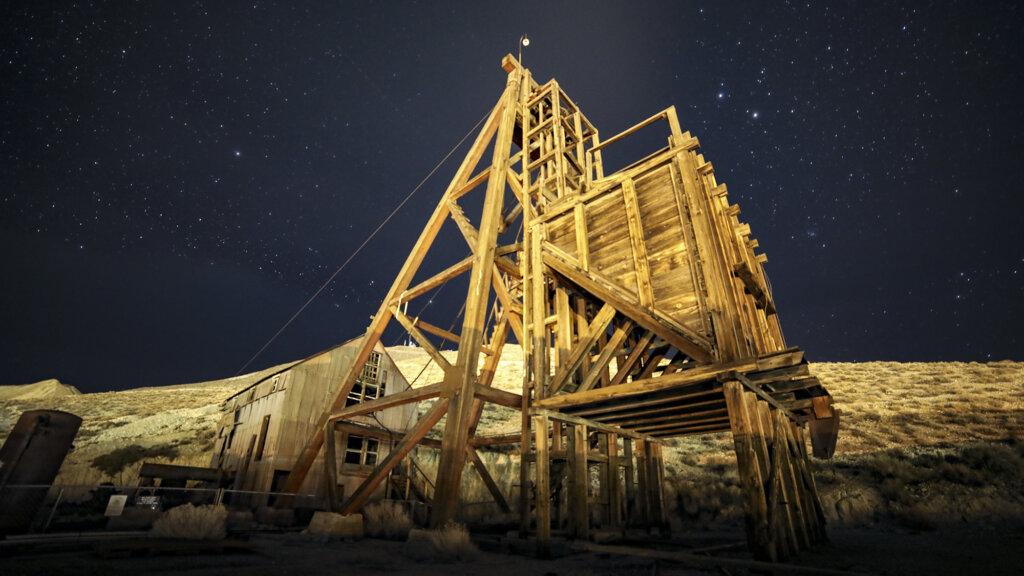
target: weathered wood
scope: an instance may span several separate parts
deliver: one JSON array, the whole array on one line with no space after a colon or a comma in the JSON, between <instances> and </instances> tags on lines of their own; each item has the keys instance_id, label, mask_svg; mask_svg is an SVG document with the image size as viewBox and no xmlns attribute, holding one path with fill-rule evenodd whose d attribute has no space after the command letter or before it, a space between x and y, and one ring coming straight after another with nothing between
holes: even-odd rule
<instances>
[{"instance_id":1,"label":"weathered wood","mask_svg":"<svg viewBox=\"0 0 1024 576\"><path fill-rule=\"evenodd\" d=\"M328 511L336 511L338 505L337 492L337 468L335 438L335 434L332 426L328 424L329 429L325 434L325 443L324 447L325 453L324 461L326 484L326 491Z\"/></svg>"},{"instance_id":2,"label":"weathered wood","mask_svg":"<svg viewBox=\"0 0 1024 576\"><path fill-rule=\"evenodd\" d=\"M449 400L441 398L437 400L428 412L422 416L415 426L408 431L405 436L377 466L344 503L341 507L341 514L350 514L356 512L366 503L377 486L386 478L388 474L415 446L445 414L449 404Z\"/></svg>"},{"instance_id":3,"label":"weathered wood","mask_svg":"<svg viewBox=\"0 0 1024 576\"><path fill-rule=\"evenodd\" d=\"M616 328L611 338L604 346L600 355L592 364L576 391L583 392L591 389L600 381L615 353L623 343L634 325L631 321L626 320Z\"/></svg>"},{"instance_id":4,"label":"weathered wood","mask_svg":"<svg viewBox=\"0 0 1024 576\"><path fill-rule=\"evenodd\" d=\"M698 343L691 331L665 318L658 316L656 312L644 309L639 302L634 302L631 296L619 294L614 285L599 280L592 275L577 269L560 255L556 255L557 249L553 246L547 245L542 258L545 264L600 298L605 302L610 304L642 326L652 331L692 357L704 361L710 361L713 357L709 351Z\"/></svg>"},{"instance_id":5,"label":"weathered wood","mask_svg":"<svg viewBox=\"0 0 1024 576\"><path fill-rule=\"evenodd\" d=\"M392 312L395 318L416 341L424 351L426 351L435 364L443 370L446 374L452 367L450 363L433 344L417 327L414 321L397 309Z\"/></svg>"},{"instance_id":6,"label":"weathered wood","mask_svg":"<svg viewBox=\"0 0 1024 576\"><path fill-rule=\"evenodd\" d=\"M470 256L417 285L402 292L393 306L397 308L400 303L407 302L433 289L462 274L470 269L474 258Z\"/></svg>"},{"instance_id":7,"label":"weathered wood","mask_svg":"<svg viewBox=\"0 0 1024 576\"><path fill-rule=\"evenodd\" d=\"M521 395L490 387L477 384L474 389L474 394L478 397L489 402L512 408L521 409L522 399Z\"/></svg>"},{"instance_id":8,"label":"weathered wood","mask_svg":"<svg viewBox=\"0 0 1024 576\"><path fill-rule=\"evenodd\" d=\"M637 279L639 303L642 307L651 308L654 304L654 296L651 284L651 275L649 263L649 258L644 237L644 228L641 221L635 188L632 180L627 179L622 182L621 188L626 212L630 243L632 248L632 257Z\"/></svg>"},{"instance_id":9,"label":"weathered wood","mask_svg":"<svg viewBox=\"0 0 1024 576\"><path fill-rule=\"evenodd\" d=\"M473 446L466 445L466 454L481 478L495 502L503 513L509 513L511 509L497 484L486 468L486 466Z\"/></svg>"},{"instance_id":10,"label":"weathered wood","mask_svg":"<svg viewBox=\"0 0 1024 576\"><path fill-rule=\"evenodd\" d=\"M593 429L626 437L640 440L649 438L648 435L595 421L582 418L565 413L548 410L541 408L531 407L529 412L533 415L543 415L551 420L560 421L569 424L583 425Z\"/></svg>"},{"instance_id":11,"label":"weathered wood","mask_svg":"<svg viewBox=\"0 0 1024 576\"><path fill-rule=\"evenodd\" d=\"M376 412L396 406L438 397L441 391L441 383L437 383L392 394L388 394L381 398L352 405L330 413L328 417L329 421L333 422L350 418L356 416Z\"/></svg>"},{"instance_id":12,"label":"weathered wood","mask_svg":"<svg viewBox=\"0 0 1024 576\"><path fill-rule=\"evenodd\" d=\"M455 519L458 505L458 490L464 463L478 360L484 336L483 331L501 216L505 184L505 174L509 167L509 154L517 112L516 102L519 97L521 73L509 74L501 119L493 145L493 156L480 223L477 244L474 249L474 263L471 270L460 344L455 368L446 372L442 395L448 390L456 391L451 397L442 441L435 495L430 522L433 527L440 527Z\"/></svg>"},{"instance_id":13,"label":"weathered wood","mask_svg":"<svg viewBox=\"0 0 1024 576\"><path fill-rule=\"evenodd\" d=\"M569 494L569 530L571 538L584 539L589 538L589 507L587 503L588 499L589 480L587 454L589 450L587 428L584 424L575 424L570 427L568 435L569 482L568 486Z\"/></svg>"},{"instance_id":14,"label":"weathered wood","mask_svg":"<svg viewBox=\"0 0 1024 576\"><path fill-rule=\"evenodd\" d=\"M727 402L741 484L747 503L746 525L748 541L756 558L775 561L774 548L771 543L770 527L768 523L768 503L763 489L764 479L755 449L751 423L757 414L752 414L742 386L739 382L731 381L723 383L723 392Z\"/></svg>"},{"instance_id":15,"label":"weathered wood","mask_svg":"<svg viewBox=\"0 0 1024 576\"><path fill-rule=\"evenodd\" d=\"M328 414L342 407L373 347L379 340L391 317L389 309L392 301L407 289L448 215L447 199L456 190L464 186L471 172L485 151L488 143L497 130L504 111L505 101L504 96L494 107L470 150L429 219L427 224L421 233L371 323L334 399L313 427L314 431L305 444L283 487L283 491L294 493L300 488L323 443L325 426ZM280 498L277 503L283 506L290 504L290 499Z\"/></svg>"},{"instance_id":16,"label":"weathered wood","mask_svg":"<svg viewBox=\"0 0 1024 576\"><path fill-rule=\"evenodd\" d=\"M652 342L655 336L654 331L646 330L634 347L632 351L623 363L619 364L616 374L611 381L609 386L616 386L622 383L636 364L646 353Z\"/></svg>"},{"instance_id":17,"label":"weathered wood","mask_svg":"<svg viewBox=\"0 0 1024 576\"><path fill-rule=\"evenodd\" d=\"M644 446L645 442L643 439L634 439L634 452L636 460L635 472L637 481L636 496L636 506L637 516L636 520L644 529L649 529L651 525L649 474L650 469L647 463L648 453Z\"/></svg>"},{"instance_id":18,"label":"weathered wood","mask_svg":"<svg viewBox=\"0 0 1024 576\"><path fill-rule=\"evenodd\" d=\"M701 366L686 371L640 381L635 381L607 388L600 388L572 394L538 400L534 403L534 407L558 410L567 407L613 399L617 401L658 391L682 387L691 384L714 379L719 375L734 371L741 373L773 369L781 366L794 364L802 360L802 352L795 350L759 358L748 358L731 362Z\"/></svg>"},{"instance_id":19,"label":"weathered wood","mask_svg":"<svg viewBox=\"0 0 1024 576\"><path fill-rule=\"evenodd\" d=\"M537 556L546 557L550 555L551 535L551 514L550 465L548 445L548 417L541 413L533 418L533 427L535 431L536 461L536 480L534 485L537 540Z\"/></svg>"},{"instance_id":20,"label":"weathered wood","mask_svg":"<svg viewBox=\"0 0 1024 576\"><path fill-rule=\"evenodd\" d=\"M572 348L565 361L561 362L552 380L551 387L551 395L555 394L563 388L568 380L584 363L584 358L590 351L596 343L601 333L605 331L608 325L615 316L616 311L611 305L605 304L595 316L585 332L580 334L579 340Z\"/></svg>"}]
</instances>

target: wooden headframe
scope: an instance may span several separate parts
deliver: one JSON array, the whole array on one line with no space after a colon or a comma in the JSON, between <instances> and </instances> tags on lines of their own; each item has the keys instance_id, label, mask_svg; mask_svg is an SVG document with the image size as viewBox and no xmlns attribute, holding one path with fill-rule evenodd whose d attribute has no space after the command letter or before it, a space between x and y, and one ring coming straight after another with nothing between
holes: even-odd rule
<instances>
[{"instance_id":1,"label":"wooden headframe","mask_svg":"<svg viewBox=\"0 0 1024 576\"><path fill-rule=\"evenodd\" d=\"M519 442L522 455L521 506L525 527L532 502L539 539L550 535L550 449L567 454L572 497L585 504L573 521L576 535L586 534L586 468L593 460L590 445L599 446L604 475L618 487L619 466L646 487L637 501L651 523L664 523L660 438L741 429L723 382L743 382L755 399L797 427L813 416L812 398L828 395L809 373L801 351L786 348L756 242L700 153L698 140L682 130L672 107L605 141L554 79L540 86L510 54L503 61L508 83L427 223L368 328L334 402L319 419L283 489L297 492L334 422L401 401L437 400L339 509L344 512L359 510L373 490L442 417L445 421L431 522L436 527L456 518L459 482L467 459L474 462L492 493L496 491L475 451L474 434L486 401L522 409L522 433L505 441ZM443 372L443 381L362 407L344 407L345 400L370 352L392 320L396 320ZM406 314L406 304L463 273L469 277L461 328L444 328ZM606 176L601 153L639 130L667 128L666 147ZM448 268L413 283L444 222L453 221L472 252L468 258L452 255ZM513 338L523 348L524 376L522 396L491 388L505 343ZM630 495L615 487L606 493L606 516L614 523ZM442 355L430 334L458 344L454 365ZM482 195L482 208L477 219L464 213L470 195ZM520 231L521 236L508 241L509 231ZM795 434L780 424L790 442Z\"/></svg>"}]
</instances>

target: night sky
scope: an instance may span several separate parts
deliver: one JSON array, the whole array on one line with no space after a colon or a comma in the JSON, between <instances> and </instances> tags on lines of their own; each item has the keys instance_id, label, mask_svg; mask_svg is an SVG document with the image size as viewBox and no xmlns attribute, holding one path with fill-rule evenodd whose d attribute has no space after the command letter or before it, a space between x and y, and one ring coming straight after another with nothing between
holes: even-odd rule
<instances>
[{"instance_id":1,"label":"night sky","mask_svg":"<svg viewBox=\"0 0 1024 576\"><path fill-rule=\"evenodd\" d=\"M812 361L1024 360L1018 325L1024 318L1022 35L1024 15L1015 2L868 2L428 3L163 2L4 2L0 10L0 355L1 385L57 378L86 392L217 379L233 375L251 358L497 101L507 80L499 64L525 31L532 41L522 57L540 83L554 76L606 138L673 104L684 129L693 132L765 253L787 343L804 348ZM362 334L467 148L467 142L248 370L300 358ZM438 241L452 263L467 254L462 239L451 233ZM463 288L448 288L438 301L464 298Z\"/></svg>"}]
</instances>

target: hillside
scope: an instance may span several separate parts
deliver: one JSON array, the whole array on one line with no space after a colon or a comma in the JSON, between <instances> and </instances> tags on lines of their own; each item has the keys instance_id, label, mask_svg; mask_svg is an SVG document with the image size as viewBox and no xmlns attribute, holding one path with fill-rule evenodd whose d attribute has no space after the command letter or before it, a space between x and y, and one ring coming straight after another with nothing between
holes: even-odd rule
<instances>
[{"instance_id":1,"label":"hillside","mask_svg":"<svg viewBox=\"0 0 1024 576\"><path fill-rule=\"evenodd\" d=\"M919 528L954 522L1024 518L1024 363L814 363L812 370L832 392L842 413L842 429L835 459L815 463L822 500L833 524L862 524L888 520ZM133 483L137 463L114 477L97 470L92 463L97 456L134 444L147 459L193 465L208 465L220 402L277 368L243 376L210 382L92 394L44 395L13 395L0 400L0 439L5 438L21 411L42 408L65 410L83 416L84 424L57 481L65 484ZM670 502L677 522L706 527L740 521L742 506L729 434L719 434L669 440L666 460ZM415 387L439 381L442 374L419 348L395 347L388 350ZM518 349L507 349L495 386L518 393L523 382ZM485 412L481 435L518 431L518 412L502 408ZM518 467L517 456L502 455L500 466ZM511 484L511 469L501 476Z\"/></svg>"},{"instance_id":2,"label":"hillside","mask_svg":"<svg viewBox=\"0 0 1024 576\"><path fill-rule=\"evenodd\" d=\"M62 384L58 379L49 379L31 384L10 386L0 386L0 402L23 400L40 399L61 396L82 394L78 389L73 386Z\"/></svg>"}]
</instances>

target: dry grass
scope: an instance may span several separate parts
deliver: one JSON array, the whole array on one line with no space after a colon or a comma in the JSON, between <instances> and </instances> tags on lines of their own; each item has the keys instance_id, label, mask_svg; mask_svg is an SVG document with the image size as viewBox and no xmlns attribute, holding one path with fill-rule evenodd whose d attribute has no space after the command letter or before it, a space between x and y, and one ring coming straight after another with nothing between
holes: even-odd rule
<instances>
[{"instance_id":1,"label":"dry grass","mask_svg":"<svg viewBox=\"0 0 1024 576\"><path fill-rule=\"evenodd\" d=\"M225 538L226 532L227 511L222 505L210 505L194 506L190 503L170 509L154 522L150 535L155 538L172 538L196 540L219 540Z\"/></svg>"},{"instance_id":2,"label":"dry grass","mask_svg":"<svg viewBox=\"0 0 1024 576\"><path fill-rule=\"evenodd\" d=\"M372 537L399 540L405 540L413 528L413 522L406 510L401 503L392 501L380 501L366 506L363 511L367 535Z\"/></svg>"},{"instance_id":3,"label":"dry grass","mask_svg":"<svg viewBox=\"0 0 1024 576\"><path fill-rule=\"evenodd\" d=\"M443 528L434 530L414 530L409 534L409 538L403 548L403 554L409 558L418 562L447 563L458 561L471 561L479 555L479 551L470 538L469 533L463 525L452 523Z\"/></svg>"},{"instance_id":4,"label":"dry grass","mask_svg":"<svg viewBox=\"0 0 1024 576\"><path fill-rule=\"evenodd\" d=\"M832 393L843 416L836 457L826 462L815 462L817 483L827 514L834 524L861 524L888 520L919 529L950 522L1024 518L1024 456L1024 363L818 363L810 367ZM96 484L106 481L134 482L140 462L131 463L115 475L94 466L97 458L124 446L137 445L140 451L166 455L156 461L187 465L208 466L220 402L260 377L260 373L210 383L0 402L0 441L23 410L42 408L66 410L84 417L83 426L56 482L66 484ZM668 499L678 524L688 527L739 522L743 511L730 435L726 433L669 440L665 451ZM491 474L514 503L520 458L514 453L481 453ZM477 433L483 435L519 432L519 411L488 405ZM512 345L504 353L494 384L497 388L519 393L522 385L521 351ZM471 466L463 474L464 519L471 519L491 497ZM388 350L411 381L429 361L422 349L399 347ZM436 451L418 450L415 458L431 479L436 472ZM440 381L441 371L431 364L413 384L417 387Z\"/></svg>"}]
</instances>

